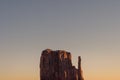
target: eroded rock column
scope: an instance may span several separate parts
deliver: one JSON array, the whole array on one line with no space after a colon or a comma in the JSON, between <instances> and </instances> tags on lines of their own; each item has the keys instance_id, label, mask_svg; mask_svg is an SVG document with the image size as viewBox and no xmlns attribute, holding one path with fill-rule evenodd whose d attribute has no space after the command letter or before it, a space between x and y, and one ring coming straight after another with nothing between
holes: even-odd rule
<instances>
[{"instance_id":1,"label":"eroded rock column","mask_svg":"<svg viewBox=\"0 0 120 80\"><path fill-rule=\"evenodd\" d=\"M45 49L47 50L43 50L40 58L40 80L83 80L81 72L81 59L79 56L78 61L78 69L73 66L72 63L71 53L63 50L58 50L54 51L50 49Z\"/></svg>"}]
</instances>

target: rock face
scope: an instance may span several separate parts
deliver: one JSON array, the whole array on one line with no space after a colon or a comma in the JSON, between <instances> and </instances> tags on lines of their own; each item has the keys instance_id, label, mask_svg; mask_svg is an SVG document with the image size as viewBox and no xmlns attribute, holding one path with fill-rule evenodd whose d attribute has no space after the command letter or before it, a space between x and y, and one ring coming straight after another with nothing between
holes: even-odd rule
<instances>
[{"instance_id":1,"label":"rock face","mask_svg":"<svg viewBox=\"0 0 120 80\"><path fill-rule=\"evenodd\" d=\"M49 49L47 49L43 51L40 58L40 80L84 80L82 76L81 65L81 59L79 55L78 60L78 69L74 68L76 67L72 65L71 58L71 53L69 52L67 52L63 50L59 50L53 51Z\"/></svg>"}]
</instances>

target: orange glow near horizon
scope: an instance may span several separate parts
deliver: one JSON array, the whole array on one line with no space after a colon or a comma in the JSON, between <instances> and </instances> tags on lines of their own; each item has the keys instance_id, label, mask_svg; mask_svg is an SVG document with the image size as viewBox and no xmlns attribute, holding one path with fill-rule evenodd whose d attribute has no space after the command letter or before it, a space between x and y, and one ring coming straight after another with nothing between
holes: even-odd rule
<instances>
[{"instance_id":1,"label":"orange glow near horizon","mask_svg":"<svg viewBox=\"0 0 120 80\"><path fill-rule=\"evenodd\" d=\"M115 71L113 73L112 69L110 72L110 70L108 71L103 70L99 71L90 70L93 72L85 72L84 70L83 77L84 75L84 80L96 80L94 79L99 80L107 80L110 79L108 80L120 79L119 74L119 72ZM21 73L22 72L18 73L20 72L14 73L10 72L7 74L0 74L1 75L0 80L39 80L39 69L38 72L30 72L32 73L24 72L24 71Z\"/></svg>"}]
</instances>

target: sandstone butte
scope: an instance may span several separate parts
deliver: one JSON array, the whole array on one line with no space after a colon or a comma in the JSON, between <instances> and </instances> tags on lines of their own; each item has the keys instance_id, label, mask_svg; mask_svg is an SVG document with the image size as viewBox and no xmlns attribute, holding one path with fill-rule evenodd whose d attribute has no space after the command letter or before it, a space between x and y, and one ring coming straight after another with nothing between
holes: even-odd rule
<instances>
[{"instance_id":1,"label":"sandstone butte","mask_svg":"<svg viewBox=\"0 0 120 80\"><path fill-rule=\"evenodd\" d=\"M84 80L82 76L81 63L81 58L79 55L78 60L78 68L79 69L75 68L76 67L72 65L71 53L63 50L58 50L54 51L50 49L45 49L47 50L43 50L40 58L40 80Z\"/></svg>"}]
</instances>

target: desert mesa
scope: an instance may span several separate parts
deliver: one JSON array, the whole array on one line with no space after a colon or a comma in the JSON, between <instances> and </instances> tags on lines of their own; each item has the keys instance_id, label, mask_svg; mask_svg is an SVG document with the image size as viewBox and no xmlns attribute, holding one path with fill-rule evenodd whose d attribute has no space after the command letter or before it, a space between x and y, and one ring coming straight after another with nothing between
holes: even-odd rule
<instances>
[{"instance_id":1,"label":"desert mesa","mask_svg":"<svg viewBox=\"0 0 120 80\"><path fill-rule=\"evenodd\" d=\"M81 58L82 57L78 56L78 68L77 68L72 64L71 53L64 50L54 50L56 51L49 49L45 49L44 51L43 49L40 59L40 80L84 80L83 76L82 75L81 62Z\"/></svg>"}]
</instances>

